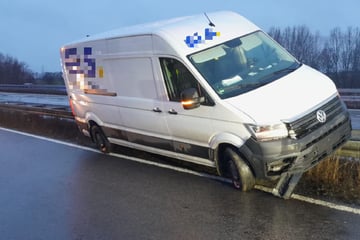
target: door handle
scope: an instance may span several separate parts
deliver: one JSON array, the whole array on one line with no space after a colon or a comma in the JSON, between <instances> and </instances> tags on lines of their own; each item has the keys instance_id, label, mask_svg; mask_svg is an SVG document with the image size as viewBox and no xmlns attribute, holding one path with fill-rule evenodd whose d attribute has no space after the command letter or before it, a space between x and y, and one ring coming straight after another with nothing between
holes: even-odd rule
<instances>
[{"instance_id":1,"label":"door handle","mask_svg":"<svg viewBox=\"0 0 360 240\"><path fill-rule=\"evenodd\" d=\"M170 114L174 114L174 115L178 114L176 110L171 108L172 109L169 109L168 113Z\"/></svg>"},{"instance_id":2,"label":"door handle","mask_svg":"<svg viewBox=\"0 0 360 240\"><path fill-rule=\"evenodd\" d=\"M155 112L160 113L163 111L158 107L154 107L153 110Z\"/></svg>"}]
</instances>

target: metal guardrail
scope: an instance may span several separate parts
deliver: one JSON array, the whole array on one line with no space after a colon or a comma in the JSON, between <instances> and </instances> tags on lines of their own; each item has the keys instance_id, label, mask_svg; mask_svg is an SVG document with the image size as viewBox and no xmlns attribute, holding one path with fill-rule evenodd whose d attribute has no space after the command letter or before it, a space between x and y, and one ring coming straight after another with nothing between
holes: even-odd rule
<instances>
[{"instance_id":1,"label":"metal guardrail","mask_svg":"<svg viewBox=\"0 0 360 240\"><path fill-rule=\"evenodd\" d=\"M0 109L5 109L11 111L20 111L25 112L42 115L55 117L60 118L72 119L74 118L71 112L71 111L70 107L58 105L42 104L27 103L21 102L0 102Z\"/></svg>"},{"instance_id":2,"label":"metal guardrail","mask_svg":"<svg viewBox=\"0 0 360 240\"><path fill-rule=\"evenodd\" d=\"M0 84L0 92L5 92L26 93L31 93L46 94L65 95L67 94L65 85L46 85L26 84L22 85L10 84Z\"/></svg>"},{"instance_id":3,"label":"metal guardrail","mask_svg":"<svg viewBox=\"0 0 360 240\"><path fill-rule=\"evenodd\" d=\"M36 84L25 84L21 85L17 84L0 84L0 91L7 92L11 91L12 92L16 92L37 93L49 93L49 94L53 93L62 95L66 95L66 89L65 85L52 85L40 84L42 85ZM356 99L356 98L360 99L360 89L345 89L339 88L341 89L338 89L340 95L345 97L349 97L352 99Z\"/></svg>"},{"instance_id":4,"label":"metal guardrail","mask_svg":"<svg viewBox=\"0 0 360 240\"><path fill-rule=\"evenodd\" d=\"M52 119L61 119L73 121L74 117L71 112L70 106L50 104L46 103L30 103L18 101L8 101L0 101L0 110L7 113L7 112L11 114L12 111L22 112L20 113L29 114L27 113L43 116L44 118L49 117ZM360 147L360 130L352 130L352 136L351 140L344 146L340 152L341 156L347 159L354 159L359 160L359 154L358 154Z\"/></svg>"},{"instance_id":5,"label":"metal guardrail","mask_svg":"<svg viewBox=\"0 0 360 240\"><path fill-rule=\"evenodd\" d=\"M66 89L65 85L52 85L40 84L42 85L36 84L25 84L21 85L17 84L0 84L0 91L6 92L8 91L21 92L32 93L28 91L31 91L41 93L55 92L62 95L66 95ZM360 98L360 89L344 89L340 88L338 90L341 96L351 96L351 98L356 98L356 97Z\"/></svg>"},{"instance_id":6,"label":"metal guardrail","mask_svg":"<svg viewBox=\"0 0 360 240\"><path fill-rule=\"evenodd\" d=\"M356 88L339 88L338 91L340 94L341 95L360 95L360 89Z\"/></svg>"},{"instance_id":7,"label":"metal guardrail","mask_svg":"<svg viewBox=\"0 0 360 240\"><path fill-rule=\"evenodd\" d=\"M26 84L22 85L10 84L0 84L0 92L26 93L44 94L57 95L67 95L66 89L65 85L48 85ZM38 104L22 102L1 102L0 100L0 105L2 108L11 106L11 108L21 109L24 111L31 111L45 114L56 115L58 116L58 112L62 116L68 117L72 117L70 108L63 107L65 106L46 104ZM350 109L360 109L360 89L338 89L341 97L348 107Z\"/></svg>"}]
</instances>

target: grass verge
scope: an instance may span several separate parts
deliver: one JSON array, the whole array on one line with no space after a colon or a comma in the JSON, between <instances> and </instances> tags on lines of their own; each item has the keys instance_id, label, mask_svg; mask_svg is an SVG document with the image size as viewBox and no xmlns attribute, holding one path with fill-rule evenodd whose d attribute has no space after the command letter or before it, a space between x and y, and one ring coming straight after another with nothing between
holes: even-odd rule
<instances>
[{"instance_id":1,"label":"grass verge","mask_svg":"<svg viewBox=\"0 0 360 240\"><path fill-rule=\"evenodd\" d=\"M347 203L356 204L360 204L360 161L343 157L341 154L343 150L341 149L332 156L319 163L317 166L311 169L303 175L302 179L298 187L303 191L306 189L309 193L327 198L337 199ZM358 154L358 152L353 154L351 155Z\"/></svg>"}]
</instances>

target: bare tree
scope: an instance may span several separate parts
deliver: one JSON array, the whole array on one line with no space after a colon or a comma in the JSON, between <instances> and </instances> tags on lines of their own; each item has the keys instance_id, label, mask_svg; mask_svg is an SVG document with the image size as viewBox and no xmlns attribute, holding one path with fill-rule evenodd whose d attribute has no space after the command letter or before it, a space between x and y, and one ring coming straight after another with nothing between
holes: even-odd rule
<instances>
[{"instance_id":1,"label":"bare tree","mask_svg":"<svg viewBox=\"0 0 360 240\"><path fill-rule=\"evenodd\" d=\"M291 53L300 61L310 65L315 68L320 68L320 65L318 59L321 53L320 35L317 31L314 35L307 26L301 25L303 26L287 27L283 30L274 27L270 29L269 34L271 36L283 46Z\"/></svg>"},{"instance_id":2,"label":"bare tree","mask_svg":"<svg viewBox=\"0 0 360 240\"><path fill-rule=\"evenodd\" d=\"M330 36L327 41L325 45L324 51L326 51L328 59L332 67L329 72L337 72L335 73L343 72L360 71L359 61L360 63L360 32L359 28L350 27L343 33L340 28L335 28L330 32Z\"/></svg>"},{"instance_id":3,"label":"bare tree","mask_svg":"<svg viewBox=\"0 0 360 240\"><path fill-rule=\"evenodd\" d=\"M351 33L347 33L352 36L349 36L351 39L349 44L352 46L348 50L352 52L350 61L351 62L351 66L350 70L354 72L356 71L360 71L360 29L359 27L353 28L349 27L348 30L348 32L350 31Z\"/></svg>"},{"instance_id":4,"label":"bare tree","mask_svg":"<svg viewBox=\"0 0 360 240\"><path fill-rule=\"evenodd\" d=\"M339 73L339 72L341 68L341 57L340 57L342 50L342 36L341 29L339 28L335 28L330 32L330 36L326 42L322 52L321 63L325 68L324 68L326 72L335 74Z\"/></svg>"},{"instance_id":5,"label":"bare tree","mask_svg":"<svg viewBox=\"0 0 360 240\"><path fill-rule=\"evenodd\" d=\"M340 70L347 72L351 71L353 68L353 58L355 46L354 33L352 28L350 27L349 27L346 32L345 31L342 35L342 47L340 53L340 57L342 65L342 69Z\"/></svg>"},{"instance_id":6,"label":"bare tree","mask_svg":"<svg viewBox=\"0 0 360 240\"><path fill-rule=\"evenodd\" d=\"M331 75L339 87L360 87L360 83L357 83L356 76L359 75L360 67L360 32L359 28L348 27L344 32L338 27L331 30L330 35L325 44L321 54L320 61L322 68L322 70Z\"/></svg>"}]
</instances>

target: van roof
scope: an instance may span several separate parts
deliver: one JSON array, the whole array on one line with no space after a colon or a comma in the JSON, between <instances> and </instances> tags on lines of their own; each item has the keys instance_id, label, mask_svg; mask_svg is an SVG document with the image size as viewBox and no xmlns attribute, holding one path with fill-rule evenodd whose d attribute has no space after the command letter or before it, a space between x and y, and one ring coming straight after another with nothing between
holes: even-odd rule
<instances>
[{"instance_id":1,"label":"van roof","mask_svg":"<svg viewBox=\"0 0 360 240\"><path fill-rule=\"evenodd\" d=\"M137 25L122 28L94 35L78 41L68 44L69 45L100 40L119 38L142 35L156 35L162 38L166 41L177 51L187 54L198 51L231 39L259 30L258 27L237 13L229 11L223 11L219 12L216 12L176 18L156 22ZM213 24L211 27L210 20Z\"/></svg>"}]
</instances>

